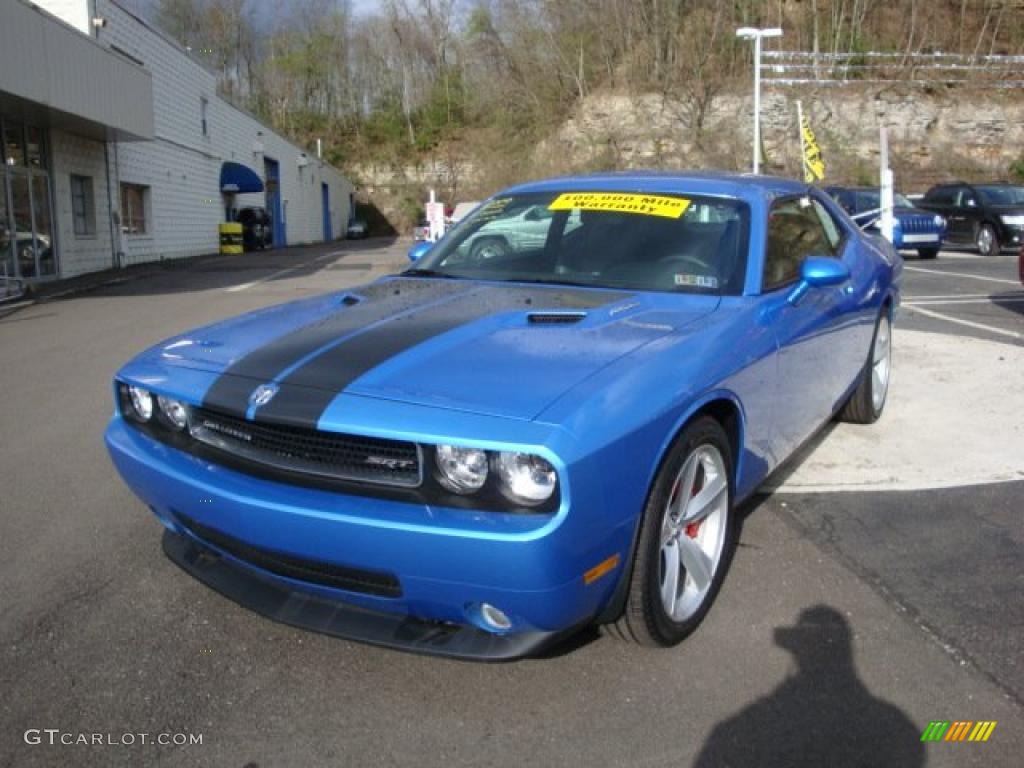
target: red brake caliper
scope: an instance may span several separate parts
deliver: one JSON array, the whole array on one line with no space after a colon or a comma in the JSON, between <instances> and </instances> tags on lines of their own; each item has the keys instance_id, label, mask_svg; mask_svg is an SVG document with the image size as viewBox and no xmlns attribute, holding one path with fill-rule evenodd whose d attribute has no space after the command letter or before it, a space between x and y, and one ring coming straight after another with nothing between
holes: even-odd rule
<instances>
[{"instance_id":1,"label":"red brake caliper","mask_svg":"<svg viewBox=\"0 0 1024 768\"><path fill-rule=\"evenodd\" d=\"M697 537L702 521L696 521L686 525L685 529L685 533L689 538L694 539ZM703 471L699 480L695 481L693 490L691 496L691 498L695 497L703 487L704 482Z\"/></svg>"}]
</instances>

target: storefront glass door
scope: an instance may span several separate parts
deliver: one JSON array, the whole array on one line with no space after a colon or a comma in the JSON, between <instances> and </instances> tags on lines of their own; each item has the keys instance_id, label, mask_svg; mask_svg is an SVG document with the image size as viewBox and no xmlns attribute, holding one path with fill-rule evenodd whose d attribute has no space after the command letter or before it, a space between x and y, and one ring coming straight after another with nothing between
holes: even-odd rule
<instances>
[{"instance_id":1,"label":"storefront glass door","mask_svg":"<svg viewBox=\"0 0 1024 768\"><path fill-rule=\"evenodd\" d=\"M14 121L0 120L3 139L4 159L0 190L0 275L27 278L38 278L56 275L57 271L49 174L42 131Z\"/></svg>"}]
</instances>

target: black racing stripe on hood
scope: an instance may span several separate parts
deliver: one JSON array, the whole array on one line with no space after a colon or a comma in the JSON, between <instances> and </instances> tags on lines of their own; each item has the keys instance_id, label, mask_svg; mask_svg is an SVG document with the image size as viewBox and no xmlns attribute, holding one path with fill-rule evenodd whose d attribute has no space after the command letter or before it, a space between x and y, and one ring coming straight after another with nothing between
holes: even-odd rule
<instances>
[{"instance_id":1,"label":"black racing stripe on hood","mask_svg":"<svg viewBox=\"0 0 1024 768\"><path fill-rule=\"evenodd\" d=\"M627 299L631 294L609 291L491 286L468 292L378 325L326 351L282 380L280 389L271 402L256 411L256 421L315 428L323 412L334 398L360 377L384 362L426 341L466 324L500 312L515 310L539 311L561 309L591 309Z\"/></svg>"},{"instance_id":2,"label":"black racing stripe on hood","mask_svg":"<svg viewBox=\"0 0 1024 768\"><path fill-rule=\"evenodd\" d=\"M312 323L287 334L247 354L227 368L210 387L203 400L204 407L244 418L248 408L248 399L255 388L274 379L289 367L333 342L366 326L421 305L475 289L471 283L465 282L416 279L396 279L382 281L346 292L363 298L361 302L351 305L339 303L336 311Z\"/></svg>"}]
</instances>

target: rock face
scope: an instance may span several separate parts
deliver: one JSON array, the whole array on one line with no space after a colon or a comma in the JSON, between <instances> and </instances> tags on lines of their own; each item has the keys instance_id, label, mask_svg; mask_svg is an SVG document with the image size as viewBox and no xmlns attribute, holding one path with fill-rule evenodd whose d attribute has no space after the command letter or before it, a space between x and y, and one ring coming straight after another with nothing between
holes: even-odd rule
<instances>
[{"instance_id":1,"label":"rock face","mask_svg":"<svg viewBox=\"0 0 1024 768\"><path fill-rule=\"evenodd\" d=\"M1024 163L1024 92L1018 90L972 89L968 87L876 86L849 84L815 88L766 84L762 97L763 172L792 177L802 174L796 102L802 101L826 162L826 184L877 184L880 126L886 125L897 188L906 193L922 192L936 182L960 178L992 180L1009 178L1012 163ZM465 147L450 147L416 165L365 164L351 169L364 196L371 198L398 231L410 231L430 187L447 203L482 198L511 183L530 178L597 170L643 168L747 170L751 167L752 97L748 91L720 94L703 117L702 129L698 131L693 111L688 105L659 94L594 93L581 102L563 125L525 157L496 153L471 157Z\"/></svg>"},{"instance_id":2,"label":"rock face","mask_svg":"<svg viewBox=\"0 0 1024 768\"><path fill-rule=\"evenodd\" d=\"M939 180L964 176L1007 177L1010 165L1024 156L1024 93L902 86L875 88L853 85L815 89L771 86L762 93L762 131L766 171L791 176L800 172L797 100L801 100L816 134L827 165L827 181L870 183L877 177L880 125L885 125L889 134L891 162L903 186L923 186ZM730 94L719 96L705 117L703 130L698 133L685 106L656 94L630 95L604 92L587 98L560 130L537 150L551 157L571 158L582 167L602 163L619 167L682 167L744 169L750 168L752 97Z\"/></svg>"}]
</instances>

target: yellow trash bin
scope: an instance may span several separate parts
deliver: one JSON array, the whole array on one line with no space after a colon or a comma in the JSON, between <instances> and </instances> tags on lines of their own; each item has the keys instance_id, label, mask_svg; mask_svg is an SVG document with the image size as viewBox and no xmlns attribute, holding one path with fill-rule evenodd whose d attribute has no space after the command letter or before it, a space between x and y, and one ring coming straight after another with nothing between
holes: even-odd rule
<instances>
[{"instance_id":1,"label":"yellow trash bin","mask_svg":"<svg viewBox=\"0 0 1024 768\"><path fill-rule=\"evenodd\" d=\"M232 222L230 223L223 223L219 225L220 239L220 254L243 254L243 228L241 223Z\"/></svg>"}]
</instances>

